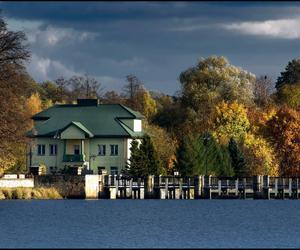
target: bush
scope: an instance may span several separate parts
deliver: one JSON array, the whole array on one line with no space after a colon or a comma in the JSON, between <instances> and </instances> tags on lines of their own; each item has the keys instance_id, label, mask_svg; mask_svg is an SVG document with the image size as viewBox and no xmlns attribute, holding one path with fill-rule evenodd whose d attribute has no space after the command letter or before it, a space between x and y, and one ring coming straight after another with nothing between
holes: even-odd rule
<instances>
[{"instance_id":1,"label":"bush","mask_svg":"<svg viewBox=\"0 0 300 250\"><path fill-rule=\"evenodd\" d=\"M0 191L0 200L4 200L5 198L5 196L1 190Z\"/></svg>"},{"instance_id":2,"label":"bush","mask_svg":"<svg viewBox=\"0 0 300 250\"><path fill-rule=\"evenodd\" d=\"M7 188L0 190L0 200L7 199L62 199L62 197L58 191L58 190L52 187L50 188L38 187L40 188Z\"/></svg>"}]
</instances>

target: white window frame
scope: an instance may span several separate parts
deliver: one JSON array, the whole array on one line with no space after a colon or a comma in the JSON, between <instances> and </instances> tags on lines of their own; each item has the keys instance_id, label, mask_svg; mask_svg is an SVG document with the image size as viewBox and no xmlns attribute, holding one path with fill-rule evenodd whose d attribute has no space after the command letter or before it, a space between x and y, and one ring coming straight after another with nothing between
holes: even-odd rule
<instances>
[{"instance_id":1,"label":"white window frame","mask_svg":"<svg viewBox=\"0 0 300 250\"><path fill-rule=\"evenodd\" d=\"M106 154L106 145L104 144L98 144L98 155L101 156L105 156Z\"/></svg>"},{"instance_id":2,"label":"white window frame","mask_svg":"<svg viewBox=\"0 0 300 250\"><path fill-rule=\"evenodd\" d=\"M118 150L119 152L118 147L118 145L116 144L111 144L110 146L111 152L111 156L117 156L118 154Z\"/></svg>"}]
</instances>

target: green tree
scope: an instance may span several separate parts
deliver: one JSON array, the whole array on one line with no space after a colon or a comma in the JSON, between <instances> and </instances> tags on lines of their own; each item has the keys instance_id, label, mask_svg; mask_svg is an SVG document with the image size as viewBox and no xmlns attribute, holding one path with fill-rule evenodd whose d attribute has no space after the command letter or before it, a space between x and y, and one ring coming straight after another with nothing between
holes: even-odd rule
<instances>
[{"instance_id":1,"label":"green tree","mask_svg":"<svg viewBox=\"0 0 300 250\"><path fill-rule=\"evenodd\" d=\"M131 154L129 159L126 165L125 169L124 174L134 177L140 177L144 175L146 171L146 167L143 161L144 159L142 152L139 148L139 143L137 140L133 140L131 143L131 149L130 147Z\"/></svg>"},{"instance_id":2,"label":"green tree","mask_svg":"<svg viewBox=\"0 0 300 250\"><path fill-rule=\"evenodd\" d=\"M300 107L300 81L299 83L291 84L285 84L280 87L277 92L277 96L280 103L285 104L292 108L296 108Z\"/></svg>"},{"instance_id":3,"label":"green tree","mask_svg":"<svg viewBox=\"0 0 300 250\"><path fill-rule=\"evenodd\" d=\"M219 144L217 142L210 134L204 134L196 138L192 138L194 137L186 138L180 145L177 151L176 157L177 156L175 165L177 170L184 176L189 175L204 175L204 174L216 176L231 176L235 174L231 165L231 161L229 153L227 147ZM209 138L206 143L204 143L206 139L204 138Z\"/></svg>"},{"instance_id":4,"label":"green tree","mask_svg":"<svg viewBox=\"0 0 300 250\"><path fill-rule=\"evenodd\" d=\"M131 149L131 157L130 157L125 169L124 173L134 177L138 177L150 175L159 175L161 172L161 164L159 158L152 142L149 136L148 135L144 135L141 141L141 144L139 145L138 141L134 140L132 141L130 151Z\"/></svg>"},{"instance_id":5,"label":"green tree","mask_svg":"<svg viewBox=\"0 0 300 250\"><path fill-rule=\"evenodd\" d=\"M279 76L276 82L276 89L279 90L279 88L286 84L292 84L299 83L300 81L300 59L293 59L292 61L288 62L288 65L286 66L285 71L281 72L281 76Z\"/></svg>"},{"instance_id":6,"label":"green tree","mask_svg":"<svg viewBox=\"0 0 300 250\"><path fill-rule=\"evenodd\" d=\"M143 136L142 143L140 146L140 150L142 151L142 155L144 156L143 160L144 160L146 168L146 175L159 175L161 171L161 163L157 153L155 149L151 139L149 135L148 136L147 134Z\"/></svg>"},{"instance_id":7,"label":"green tree","mask_svg":"<svg viewBox=\"0 0 300 250\"><path fill-rule=\"evenodd\" d=\"M198 163L197 162L197 153L195 149L195 146L192 144L196 143L190 139L186 138L184 138L179 145L179 146L176 152L176 159L174 164L175 166L174 168L183 176L191 176L195 173L193 171L196 167Z\"/></svg>"},{"instance_id":8,"label":"green tree","mask_svg":"<svg viewBox=\"0 0 300 250\"><path fill-rule=\"evenodd\" d=\"M230 154L231 159L231 163L234 170L236 176L239 177L245 176L248 174L247 167L246 163L241 151L239 149L236 141L232 138L231 138L228 145L228 149Z\"/></svg>"}]
</instances>

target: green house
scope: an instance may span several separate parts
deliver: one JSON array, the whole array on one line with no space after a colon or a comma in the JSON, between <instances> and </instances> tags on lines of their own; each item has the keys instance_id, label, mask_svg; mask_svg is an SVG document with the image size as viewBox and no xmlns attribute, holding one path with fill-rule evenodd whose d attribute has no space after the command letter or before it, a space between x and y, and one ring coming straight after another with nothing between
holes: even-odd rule
<instances>
[{"instance_id":1,"label":"green house","mask_svg":"<svg viewBox=\"0 0 300 250\"><path fill-rule=\"evenodd\" d=\"M88 170L94 174L100 174L104 172L108 174L120 174L130 156L131 141L135 138L139 138L143 137L142 124L143 115L123 105L117 104L99 104L97 99L78 99L76 104L69 104L55 105L33 116L34 128L26 134L31 138L28 165L34 168L45 164L47 173L57 173L67 169L83 169Z\"/></svg>"}]
</instances>

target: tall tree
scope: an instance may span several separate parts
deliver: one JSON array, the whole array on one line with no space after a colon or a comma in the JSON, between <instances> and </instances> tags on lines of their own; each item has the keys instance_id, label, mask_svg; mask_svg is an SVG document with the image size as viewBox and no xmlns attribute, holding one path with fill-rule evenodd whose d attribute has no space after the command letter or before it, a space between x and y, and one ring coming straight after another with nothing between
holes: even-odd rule
<instances>
[{"instance_id":1,"label":"tall tree","mask_svg":"<svg viewBox=\"0 0 300 250\"><path fill-rule=\"evenodd\" d=\"M233 168L236 176L239 177L247 176L248 172L246 163L241 151L239 150L237 142L232 138L231 138L228 145L228 149L230 154L231 162Z\"/></svg>"},{"instance_id":2,"label":"tall tree","mask_svg":"<svg viewBox=\"0 0 300 250\"><path fill-rule=\"evenodd\" d=\"M28 121L24 111L24 108L26 100L30 95L33 80L27 74L23 66L24 62L28 60L30 56L30 52L25 44L26 40L26 35L22 32L9 31L5 22L1 17L0 19L0 121L0 138L1 142L0 147L0 174L5 170L11 167L15 164L18 157L24 156L24 150L17 150L22 146L24 146L25 139L24 134L28 126Z\"/></svg>"},{"instance_id":3,"label":"tall tree","mask_svg":"<svg viewBox=\"0 0 300 250\"><path fill-rule=\"evenodd\" d=\"M127 163L126 162L125 170L122 172L126 175L128 175L134 177L141 177L145 175L146 172L147 174L146 166L143 161L144 160L143 153L139 148L139 143L137 140L133 140L131 143L130 151L131 153L130 157Z\"/></svg>"},{"instance_id":4,"label":"tall tree","mask_svg":"<svg viewBox=\"0 0 300 250\"><path fill-rule=\"evenodd\" d=\"M295 109L300 108L300 81L299 83L291 84L285 84L281 86L277 92L277 96L280 103L288 105L290 107Z\"/></svg>"},{"instance_id":5,"label":"tall tree","mask_svg":"<svg viewBox=\"0 0 300 250\"><path fill-rule=\"evenodd\" d=\"M271 96L273 92L274 88L273 81L272 83L272 78L265 75L266 76L260 76L260 77L256 79L254 86L254 100L256 105L263 108L267 106L273 105L272 104L272 100Z\"/></svg>"},{"instance_id":6,"label":"tall tree","mask_svg":"<svg viewBox=\"0 0 300 250\"><path fill-rule=\"evenodd\" d=\"M300 59L294 59L291 61L289 61L287 67L286 65L285 71L281 72L281 74L278 78L276 84L277 91L279 88L286 84L292 84L299 83L300 81Z\"/></svg>"},{"instance_id":7,"label":"tall tree","mask_svg":"<svg viewBox=\"0 0 300 250\"><path fill-rule=\"evenodd\" d=\"M253 105L253 90L255 79L255 75L230 64L228 60L223 57L212 56L205 59L201 59L196 66L185 71L180 74L180 80L182 91L182 105L188 111L184 112L192 117L187 116L185 120L198 121L196 122L191 122L190 130L199 130L195 133L202 133L206 131L206 129L211 127L212 123L212 116L215 105L221 101L231 102L236 101L246 105Z\"/></svg>"},{"instance_id":8,"label":"tall tree","mask_svg":"<svg viewBox=\"0 0 300 250\"><path fill-rule=\"evenodd\" d=\"M133 141L132 143L131 152L131 156L125 170L125 173L135 177L140 177L150 175L159 175L161 172L161 164L158 156L150 137L146 134L147 135L144 135L141 141L141 143L139 146L137 141Z\"/></svg>"},{"instance_id":9,"label":"tall tree","mask_svg":"<svg viewBox=\"0 0 300 250\"><path fill-rule=\"evenodd\" d=\"M8 80L13 73L11 69L12 64L14 68L19 69L23 68L24 62L30 58L30 53L28 47L25 43L27 39L24 32L20 31L11 31L7 29L7 25L3 18L0 17L0 78L3 80ZM1 14L1 9L0 12Z\"/></svg>"},{"instance_id":10,"label":"tall tree","mask_svg":"<svg viewBox=\"0 0 300 250\"><path fill-rule=\"evenodd\" d=\"M300 111L294 110L286 106L282 106L277 112L276 115L271 118L267 123L269 138L275 148L278 159L280 159L280 171L281 175L300 176L300 143L298 143L299 138L300 124Z\"/></svg>"},{"instance_id":11,"label":"tall tree","mask_svg":"<svg viewBox=\"0 0 300 250\"><path fill-rule=\"evenodd\" d=\"M176 156L176 160L175 165L177 170L184 176L189 175L204 175L204 174L216 176L230 176L234 175L234 171L231 165L231 161L229 153L227 147L219 144L217 142L211 135L207 134L202 135L197 137L192 137L184 139L178 148Z\"/></svg>"},{"instance_id":12,"label":"tall tree","mask_svg":"<svg viewBox=\"0 0 300 250\"><path fill-rule=\"evenodd\" d=\"M67 80L68 85L71 89L71 95L74 102L78 98L100 98L103 90L102 85L98 80L86 74L83 76L74 76Z\"/></svg>"},{"instance_id":13,"label":"tall tree","mask_svg":"<svg viewBox=\"0 0 300 250\"><path fill-rule=\"evenodd\" d=\"M135 75L129 74L131 75L127 75L126 78L127 84L124 86L123 91L128 101L127 100L127 105L133 109L138 110L139 105L140 105L138 101L138 97L141 93L143 90L143 85L141 81Z\"/></svg>"}]
</instances>

